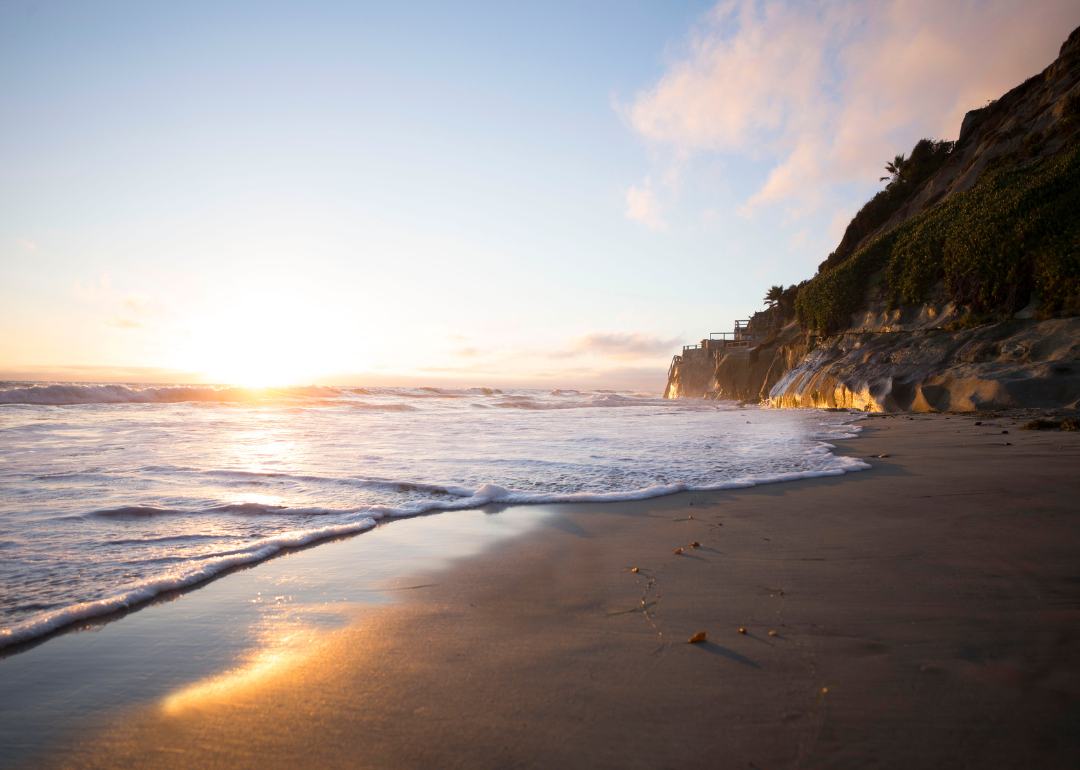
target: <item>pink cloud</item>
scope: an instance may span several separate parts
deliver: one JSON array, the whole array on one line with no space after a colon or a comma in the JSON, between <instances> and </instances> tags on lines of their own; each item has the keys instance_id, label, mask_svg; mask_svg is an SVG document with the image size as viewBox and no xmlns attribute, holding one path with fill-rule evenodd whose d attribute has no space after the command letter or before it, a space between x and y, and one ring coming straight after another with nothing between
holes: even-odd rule
<instances>
[{"instance_id":1,"label":"pink cloud","mask_svg":"<svg viewBox=\"0 0 1080 770\"><path fill-rule=\"evenodd\" d=\"M659 211L659 205L657 197L651 188L651 181L647 176L641 187L633 186L626 193L627 207L626 216L630 219L638 222L653 230L664 231L667 227Z\"/></svg>"},{"instance_id":2,"label":"pink cloud","mask_svg":"<svg viewBox=\"0 0 1080 770\"><path fill-rule=\"evenodd\" d=\"M669 355L680 346L678 340L662 338L640 332L616 332L612 333L594 332L579 337L573 340L564 355L572 355L584 353L593 353L607 358L624 360L629 359L654 358Z\"/></svg>"},{"instance_id":3,"label":"pink cloud","mask_svg":"<svg viewBox=\"0 0 1080 770\"><path fill-rule=\"evenodd\" d=\"M639 93L628 111L633 128L657 147L666 149L675 165L700 152L730 153L771 160L773 167L761 188L749 193L742 213L752 214L758 207L781 203L797 214L816 208L831 184L875 179L884 160L911 147L922 136L955 139L965 112L1003 94L1052 62L1067 34L1080 22L1080 8L1074 0L989 0L945 3L931 0L887 0L876 3L735 0L717 5L688 37L684 49L654 86Z\"/></svg>"}]
</instances>

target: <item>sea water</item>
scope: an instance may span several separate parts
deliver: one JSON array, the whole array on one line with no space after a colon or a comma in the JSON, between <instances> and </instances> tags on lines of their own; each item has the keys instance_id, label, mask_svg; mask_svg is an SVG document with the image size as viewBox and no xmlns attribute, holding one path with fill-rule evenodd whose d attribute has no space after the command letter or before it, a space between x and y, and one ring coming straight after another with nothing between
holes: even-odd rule
<instances>
[{"instance_id":1,"label":"sea water","mask_svg":"<svg viewBox=\"0 0 1080 770\"><path fill-rule=\"evenodd\" d=\"M648 498L687 490L720 489L842 473L869 467L858 459L830 454L830 439L854 436L853 414L812 410L776 410L694 399L665 400L646 393L563 390L328 388L255 389L223 386L101 385L0 382L0 647L29 640L73 622L130 607L165 591L192 585L232 567L265 559L284 548L370 529L387 518L508 503L611 501Z\"/></svg>"}]
</instances>

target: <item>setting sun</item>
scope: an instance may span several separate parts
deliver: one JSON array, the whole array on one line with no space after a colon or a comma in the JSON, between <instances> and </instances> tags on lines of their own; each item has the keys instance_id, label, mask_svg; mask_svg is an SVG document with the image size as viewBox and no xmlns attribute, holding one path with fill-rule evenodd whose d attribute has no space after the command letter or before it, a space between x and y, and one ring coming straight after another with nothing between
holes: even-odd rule
<instances>
[{"instance_id":1,"label":"setting sun","mask_svg":"<svg viewBox=\"0 0 1080 770\"><path fill-rule=\"evenodd\" d=\"M362 371L365 362L356 355L357 343L345 344L327 330L344 327L344 321L331 311L318 308L304 297L281 291L266 290L222 302L216 302L189 321L189 331L171 366L201 373L208 382L256 387L286 386L310 383L348 361L353 371Z\"/></svg>"}]
</instances>

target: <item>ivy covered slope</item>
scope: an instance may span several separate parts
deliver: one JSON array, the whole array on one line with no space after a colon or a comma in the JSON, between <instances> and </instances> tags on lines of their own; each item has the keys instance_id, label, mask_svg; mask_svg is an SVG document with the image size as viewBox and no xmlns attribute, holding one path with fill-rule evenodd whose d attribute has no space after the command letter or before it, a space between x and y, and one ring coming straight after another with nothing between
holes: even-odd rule
<instances>
[{"instance_id":1,"label":"ivy covered slope","mask_svg":"<svg viewBox=\"0 0 1080 770\"><path fill-rule=\"evenodd\" d=\"M968 316L988 320L1010 316L1037 298L1040 318L1080 312L1080 140L1080 132L1073 130L1062 153L1018 163L1006 155L984 168L976 185L880 235L842 264L825 271L800 289L795 304L800 326L830 334L849 327L852 314L862 305L868 288L875 279L886 287L889 310L922 303L931 287L944 280L949 300L971 311Z\"/></svg>"}]
</instances>

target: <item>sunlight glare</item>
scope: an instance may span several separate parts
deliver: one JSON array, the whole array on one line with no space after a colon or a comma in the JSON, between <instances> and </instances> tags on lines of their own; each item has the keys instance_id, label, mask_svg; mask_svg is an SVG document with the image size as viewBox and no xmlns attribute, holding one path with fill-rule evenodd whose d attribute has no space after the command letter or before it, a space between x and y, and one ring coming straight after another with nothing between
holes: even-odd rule
<instances>
[{"instance_id":1,"label":"sunlight glare","mask_svg":"<svg viewBox=\"0 0 1080 770\"><path fill-rule=\"evenodd\" d=\"M362 343L349 337L343 346L340 333L347 324L333 309L318 308L306 298L277 291L244 294L242 298L213 303L212 308L197 314L191 321L186 343L175 361L177 368L202 372L209 382L250 387L277 387L313 383L320 375L345 368L359 372L366 368L366 363L355 351Z\"/></svg>"}]
</instances>

